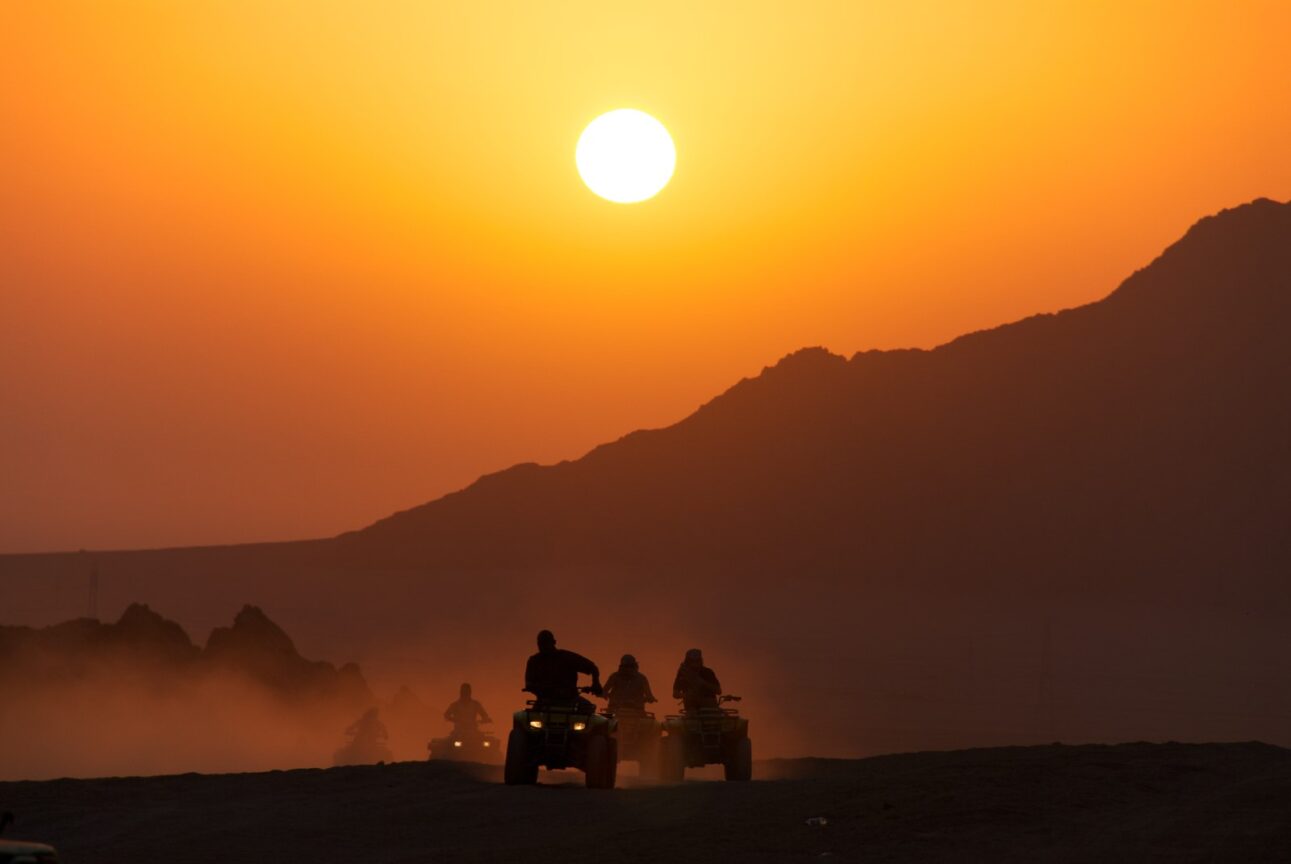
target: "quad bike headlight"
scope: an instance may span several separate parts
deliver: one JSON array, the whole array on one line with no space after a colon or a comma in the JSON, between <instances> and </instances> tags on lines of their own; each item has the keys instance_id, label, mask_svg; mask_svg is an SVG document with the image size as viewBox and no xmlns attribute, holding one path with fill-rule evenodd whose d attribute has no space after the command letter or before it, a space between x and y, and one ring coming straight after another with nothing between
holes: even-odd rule
<instances>
[{"instance_id":1,"label":"quad bike headlight","mask_svg":"<svg viewBox=\"0 0 1291 864\"><path fill-rule=\"evenodd\" d=\"M463 746L463 742L459 740L454 740L453 745L454 747L459 748Z\"/></svg>"},{"instance_id":2,"label":"quad bike headlight","mask_svg":"<svg viewBox=\"0 0 1291 864\"><path fill-rule=\"evenodd\" d=\"M484 741L483 743L482 741L483 747L487 748L491 746L491 742L487 741Z\"/></svg>"},{"instance_id":3,"label":"quad bike headlight","mask_svg":"<svg viewBox=\"0 0 1291 864\"><path fill-rule=\"evenodd\" d=\"M543 722L540 720L534 719L529 721L529 727L536 729L541 729L543 726Z\"/></svg>"},{"instance_id":4,"label":"quad bike headlight","mask_svg":"<svg viewBox=\"0 0 1291 864\"><path fill-rule=\"evenodd\" d=\"M587 726L586 722L582 721L575 721L572 727L574 731L581 731L586 730Z\"/></svg>"}]
</instances>

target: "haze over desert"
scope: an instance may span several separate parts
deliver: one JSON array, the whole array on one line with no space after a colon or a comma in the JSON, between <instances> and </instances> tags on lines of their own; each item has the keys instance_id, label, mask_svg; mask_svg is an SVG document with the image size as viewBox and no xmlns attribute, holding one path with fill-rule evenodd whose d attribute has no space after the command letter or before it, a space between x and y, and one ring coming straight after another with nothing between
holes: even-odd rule
<instances>
[{"instance_id":1,"label":"haze over desert","mask_svg":"<svg viewBox=\"0 0 1291 864\"><path fill-rule=\"evenodd\" d=\"M8 5L0 15L0 434L0 838L0 862L401 861L1284 861L1291 857L1291 590L1291 112L1291 11L1283 4L853 4L315 4L292 1L267 6L134 3Z\"/></svg>"}]
</instances>

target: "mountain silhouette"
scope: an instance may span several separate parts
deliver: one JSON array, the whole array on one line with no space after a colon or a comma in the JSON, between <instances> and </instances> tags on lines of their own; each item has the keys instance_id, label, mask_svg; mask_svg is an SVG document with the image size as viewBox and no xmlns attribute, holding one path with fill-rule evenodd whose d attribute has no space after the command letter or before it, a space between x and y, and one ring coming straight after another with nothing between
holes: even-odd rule
<instances>
[{"instance_id":1,"label":"mountain silhouette","mask_svg":"<svg viewBox=\"0 0 1291 864\"><path fill-rule=\"evenodd\" d=\"M1291 744L1291 642L1284 635L1291 604L1291 313L1291 205L1261 199L1205 219L1102 301L964 336L932 350L868 351L847 358L808 348L737 384L672 427L631 433L576 460L548 466L521 465L482 478L468 488L335 538L309 542L95 554L108 589L201 616L236 596L290 611L289 629L311 645L405 664L389 674L450 694L466 679L490 700L517 699L516 668L538 627L551 626L568 646L608 659L631 649L652 675L664 675L690 644L701 644L729 687L758 705L760 729L786 751L844 753L1065 739L1261 737ZM0 582L27 615L44 615L87 568L84 555L0 556Z\"/></svg>"},{"instance_id":2,"label":"mountain silhouette","mask_svg":"<svg viewBox=\"0 0 1291 864\"><path fill-rule=\"evenodd\" d=\"M550 466L520 465L335 541L342 556L353 562L460 568L768 562L840 573L973 563L977 579L1006 581L1025 567L1041 567L1053 577L1101 581L1132 578L1138 567L1208 569L1258 578L1288 563L1286 534L1291 352L1291 206L1260 200L1204 220L1104 301L969 335L933 350L873 351L845 359L818 348L803 350L726 392L671 428L633 433L576 461Z\"/></svg>"}]
</instances>

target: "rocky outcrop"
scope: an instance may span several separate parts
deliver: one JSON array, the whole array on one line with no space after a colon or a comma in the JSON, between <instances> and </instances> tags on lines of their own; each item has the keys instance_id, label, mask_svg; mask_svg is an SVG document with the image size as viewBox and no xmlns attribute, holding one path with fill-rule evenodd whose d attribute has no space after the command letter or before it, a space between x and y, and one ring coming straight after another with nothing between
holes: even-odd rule
<instances>
[{"instance_id":1,"label":"rocky outcrop","mask_svg":"<svg viewBox=\"0 0 1291 864\"><path fill-rule=\"evenodd\" d=\"M238 613L231 627L214 629L204 648L198 648L179 624L160 615L144 604L131 604L115 623L82 618L42 628L0 627L0 681L20 682L27 687L55 686L122 672L163 685L196 680L216 673L233 675L255 683L283 699L298 702L323 701L357 709L375 700L357 665L350 663L339 668L326 661L310 661L299 654L289 636L258 607L247 605Z\"/></svg>"}]
</instances>

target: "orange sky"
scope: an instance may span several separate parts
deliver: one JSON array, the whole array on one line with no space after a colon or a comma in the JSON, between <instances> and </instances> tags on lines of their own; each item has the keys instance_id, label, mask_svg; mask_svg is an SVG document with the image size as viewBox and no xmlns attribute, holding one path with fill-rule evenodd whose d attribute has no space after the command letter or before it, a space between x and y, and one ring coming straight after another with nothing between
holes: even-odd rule
<instances>
[{"instance_id":1,"label":"orange sky","mask_svg":"<svg viewBox=\"0 0 1291 864\"><path fill-rule=\"evenodd\" d=\"M0 4L0 551L125 547L319 536L359 526L518 461L568 459L634 428L664 425L791 350L816 343L844 353L872 347L931 346L962 332L1100 298L1204 214L1260 196L1291 198L1291 5L1270 3L495 3L158 2ZM615 206L589 193L574 171L574 143L586 122L614 107L638 107L662 119L675 137L679 159L672 185L646 204Z\"/></svg>"}]
</instances>

